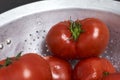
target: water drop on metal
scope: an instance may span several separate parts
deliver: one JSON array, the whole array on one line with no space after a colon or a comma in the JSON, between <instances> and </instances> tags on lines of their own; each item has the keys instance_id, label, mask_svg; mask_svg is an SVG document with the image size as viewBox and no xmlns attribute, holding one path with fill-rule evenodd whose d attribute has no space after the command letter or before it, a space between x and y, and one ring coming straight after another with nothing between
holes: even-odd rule
<instances>
[{"instance_id":1,"label":"water drop on metal","mask_svg":"<svg viewBox=\"0 0 120 80\"><path fill-rule=\"evenodd\" d=\"M11 40L9 39L6 40L7 45L11 44Z\"/></svg>"},{"instance_id":2,"label":"water drop on metal","mask_svg":"<svg viewBox=\"0 0 120 80\"><path fill-rule=\"evenodd\" d=\"M48 48L46 51L47 52L49 52Z\"/></svg>"},{"instance_id":3,"label":"water drop on metal","mask_svg":"<svg viewBox=\"0 0 120 80\"><path fill-rule=\"evenodd\" d=\"M0 44L0 49L3 49L4 45L3 47L3 44Z\"/></svg>"}]
</instances>

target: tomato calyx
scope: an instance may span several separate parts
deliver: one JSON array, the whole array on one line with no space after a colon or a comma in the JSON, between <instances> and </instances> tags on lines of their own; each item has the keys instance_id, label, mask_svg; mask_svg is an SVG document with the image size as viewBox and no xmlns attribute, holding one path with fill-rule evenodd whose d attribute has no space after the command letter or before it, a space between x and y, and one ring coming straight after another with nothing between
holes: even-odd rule
<instances>
[{"instance_id":1,"label":"tomato calyx","mask_svg":"<svg viewBox=\"0 0 120 80\"><path fill-rule=\"evenodd\" d=\"M0 68L6 67L13 63L14 60L18 60L20 57L22 53L22 50L17 56L12 59L12 58L7 57L4 64L2 66L0 63Z\"/></svg>"},{"instance_id":2,"label":"tomato calyx","mask_svg":"<svg viewBox=\"0 0 120 80\"><path fill-rule=\"evenodd\" d=\"M12 64L12 62L11 58L7 57L7 59L5 61L4 65L0 65L0 68L7 66L11 64Z\"/></svg>"},{"instance_id":3,"label":"tomato calyx","mask_svg":"<svg viewBox=\"0 0 120 80\"><path fill-rule=\"evenodd\" d=\"M70 24L70 30L72 34L72 38L76 41L80 35L80 34L84 32L83 28L82 30L82 25L79 23L75 21L72 21L71 19Z\"/></svg>"},{"instance_id":4,"label":"tomato calyx","mask_svg":"<svg viewBox=\"0 0 120 80\"><path fill-rule=\"evenodd\" d=\"M19 53L18 54L15 58L16 60L20 58L23 51L22 51Z\"/></svg>"},{"instance_id":5,"label":"tomato calyx","mask_svg":"<svg viewBox=\"0 0 120 80\"><path fill-rule=\"evenodd\" d=\"M105 77L109 75L111 73L107 72L103 72L103 76Z\"/></svg>"}]
</instances>

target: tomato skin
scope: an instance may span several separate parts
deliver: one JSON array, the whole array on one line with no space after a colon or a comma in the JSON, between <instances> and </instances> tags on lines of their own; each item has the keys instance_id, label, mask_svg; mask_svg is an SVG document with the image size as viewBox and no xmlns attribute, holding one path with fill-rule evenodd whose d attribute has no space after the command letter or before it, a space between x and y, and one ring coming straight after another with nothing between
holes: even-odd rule
<instances>
[{"instance_id":1,"label":"tomato skin","mask_svg":"<svg viewBox=\"0 0 120 80\"><path fill-rule=\"evenodd\" d=\"M49 31L46 37L46 42L48 46L48 48L53 54L54 55L62 58L69 59L78 59L85 58L93 56L97 56L102 53L105 49L108 43L109 39L109 31L107 27L104 23L97 19L93 18L87 18L83 20L79 20L75 21L82 25L82 28L84 32L80 34L77 40L73 40L71 37L72 34L70 30L70 21L68 20L69 21L60 22L52 27Z\"/></svg>"},{"instance_id":2,"label":"tomato skin","mask_svg":"<svg viewBox=\"0 0 120 80\"><path fill-rule=\"evenodd\" d=\"M71 33L69 29L70 23L69 21L64 21L66 22L61 22L53 26L49 31L46 37L46 42L48 46L48 49L56 56L64 58L69 58L67 59L71 58L69 59L74 58L78 55L76 55L75 44L73 40L69 39L71 37Z\"/></svg>"},{"instance_id":3,"label":"tomato skin","mask_svg":"<svg viewBox=\"0 0 120 80\"><path fill-rule=\"evenodd\" d=\"M69 62L66 61L52 56L46 56L48 57L44 57L48 62L51 68L51 69L53 80L71 80L72 79L71 75L72 77L72 68Z\"/></svg>"},{"instance_id":4,"label":"tomato skin","mask_svg":"<svg viewBox=\"0 0 120 80\"><path fill-rule=\"evenodd\" d=\"M103 78L102 80L120 80L120 73L115 73L111 74Z\"/></svg>"},{"instance_id":5,"label":"tomato skin","mask_svg":"<svg viewBox=\"0 0 120 80\"><path fill-rule=\"evenodd\" d=\"M92 18L88 18L86 19L85 19L81 21L78 21L82 24L82 28L86 31L82 34L81 34L78 40L77 45L77 50L76 48L78 55L79 56L82 58L87 57L97 56L102 53L105 49L109 41L109 31L107 27L104 23L97 19Z\"/></svg>"},{"instance_id":6,"label":"tomato skin","mask_svg":"<svg viewBox=\"0 0 120 80\"><path fill-rule=\"evenodd\" d=\"M52 80L52 78L50 68L48 63L41 57L39 55L30 53L31 54L26 54L22 56L16 61L15 61L11 64L5 67L1 68L0 69L0 80ZM2 63L1 61L0 63Z\"/></svg>"},{"instance_id":7,"label":"tomato skin","mask_svg":"<svg viewBox=\"0 0 120 80\"><path fill-rule=\"evenodd\" d=\"M115 73L115 69L114 68L111 64L110 62L106 64L102 64L108 62L108 60L106 59L102 60L101 58L95 57L91 57L93 58L89 58L84 60L79 61L75 67L73 73L73 80L101 80L104 75L104 72ZM103 67L106 66L105 68Z\"/></svg>"}]
</instances>

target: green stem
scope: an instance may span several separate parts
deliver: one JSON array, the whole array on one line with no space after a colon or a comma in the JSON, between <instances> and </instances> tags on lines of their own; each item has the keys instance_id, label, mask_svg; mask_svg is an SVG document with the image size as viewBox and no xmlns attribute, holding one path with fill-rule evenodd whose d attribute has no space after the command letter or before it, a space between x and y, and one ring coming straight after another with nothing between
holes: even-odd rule
<instances>
[{"instance_id":1,"label":"green stem","mask_svg":"<svg viewBox=\"0 0 120 80\"><path fill-rule=\"evenodd\" d=\"M0 63L0 68L8 66L11 64L13 64L11 63L15 60L18 60L20 58L23 51L22 51L15 57L13 58L15 59L10 59L12 58L7 57L4 64L2 66Z\"/></svg>"},{"instance_id":2,"label":"green stem","mask_svg":"<svg viewBox=\"0 0 120 80\"><path fill-rule=\"evenodd\" d=\"M70 30L72 34L72 37L75 41L79 38L80 34L84 32L84 30L80 27L82 27L80 23L72 21L69 23L71 23L70 26Z\"/></svg>"},{"instance_id":3,"label":"green stem","mask_svg":"<svg viewBox=\"0 0 120 80\"><path fill-rule=\"evenodd\" d=\"M21 53L18 53L16 57L15 58L15 59L19 59L20 58L23 51L19 52Z\"/></svg>"},{"instance_id":4,"label":"green stem","mask_svg":"<svg viewBox=\"0 0 120 80\"><path fill-rule=\"evenodd\" d=\"M8 56L5 62L4 66L8 66L8 65L12 64L12 62L11 58L8 58Z\"/></svg>"},{"instance_id":5,"label":"green stem","mask_svg":"<svg viewBox=\"0 0 120 80\"><path fill-rule=\"evenodd\" d=\"M107 76L111 73L108 72L103 72L103 76Z\"/></svg>"}]
</instances>

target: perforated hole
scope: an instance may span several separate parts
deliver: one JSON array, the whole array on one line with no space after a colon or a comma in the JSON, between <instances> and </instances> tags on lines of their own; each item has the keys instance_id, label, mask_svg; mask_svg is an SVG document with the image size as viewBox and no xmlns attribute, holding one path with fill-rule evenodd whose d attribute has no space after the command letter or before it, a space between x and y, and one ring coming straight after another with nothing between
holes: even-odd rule
<instances>
[{"instance_id":1,"label":"perforated hole","mask_svg":"<svg viewBox=\"0 0 120 80\"><path fill-rule=\"evenodd\" d=\"M27 40L24 41L27 42Z\"/></svg>"},{"instance_id":2,"label":"perforated hole","mask_svg":"<svg viewBox=\"0 0 120 80\"><path fill-rule=\"evenodd\" d=\"M32 45L32 42L29 44Z\"/></svg>"},{"instance_id":3,"label":"perforated hole","mask_svg":"<svg viewBox=\"0 0 120 80\"><path fill-rule=\"evenodd\" d=\"M35 39L32 40L35 41Z\"/></svg>"},{"instance_id":4,"label":"perforated hole","mask_svg":"<svg viewBox=\"0 0 120 80\"><path fill-rule=\"evenodd\" d=\"M44 29L43 32L46 32Z\"/></svg>"},{"instance_id":5,"label":"perforated hole","mask_svg":"<svg viewBox=\"0 0 120 80\"><path fill-rule=\"evenodd\" d=\"M46 37L42 36L43 39Z\"/></svg>"},{"instance_id":6,"label":"perforated hole","mask_svg":"<svg viewBox=\"0 0 120 80\"><path fill-rule=\"evenodd\" d=\"M39 37L36 38L39 39Z\"/></svg>"},{"instance_id":7,"label":"perforated hole","mask_svg":"<svg viewBox=\"0 0 120 80\"><path fill-rule=\"evenodd\" d=\"M39 33L39 31L36 31L36 33Z\"/></svg>"},{"instance_id":8,"label":"perforated hole","mask_svg":"<svg viewBox=\"0 0 120 80\"><path fill-rule=\"evenodd\" d=\"M32 36L32 34L29 34L29 36Z\"/></svg>"},{"instance_id":9,"label":"perforated hole","mask_svg":"<svg viewBox=\"0 0 120 80\"><path fill-rule=\"evenodd\" d=\"M46 44L44 43L40 43L45 41L46 31L47 30L42 29L44 30L38 30L40 29L32 31L32 33L30 33L27 35L25 36L27 36L25 40L24 41L26 46L28 46L27 50L29 51L38 52L43 55L45 56L51 53L49 51L47 48Z\"/></svg>"}]
</instances>

